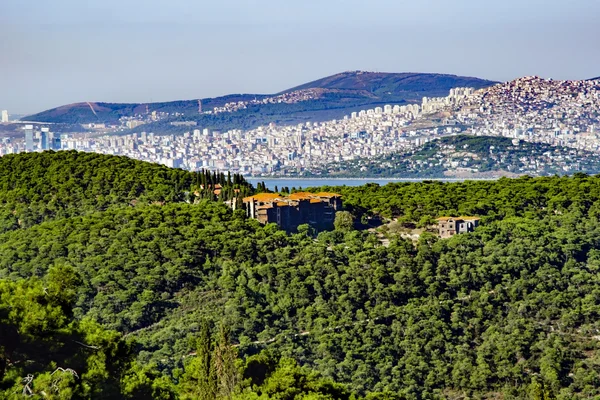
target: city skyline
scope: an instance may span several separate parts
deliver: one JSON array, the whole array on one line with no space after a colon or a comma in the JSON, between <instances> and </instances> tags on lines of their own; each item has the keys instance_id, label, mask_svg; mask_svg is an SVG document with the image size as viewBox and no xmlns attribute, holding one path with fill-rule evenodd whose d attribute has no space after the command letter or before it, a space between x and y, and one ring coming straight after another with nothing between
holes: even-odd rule
<instances>
[{"instance_id":1,"label":"city skyline","mask_svg":"<svg viewBox=\"0 0 600 400\"><path fill-rule=\"evenodd\" d=\"M600 13L600 5L581 0L570 2L568 7L560 1L501 2L482 5L474 0L457 1L452 4L438 0L399 3L388 0L362 1L356 0L286 4L275 1L230 0L222 3L175 0L166 5L158 0L121 2L114 0L82 4L73 0L59 0L45 5L31 0L7 0L0 15L0 34L7 39L0 42L0 51L8 62L0 63L0 109L8 109L11 114L29 114L65 104L85 101L139 103L211 97L233 93L274 93L302 83L347 70L362 70L388 72L437 72L504 81L528 75L557 79L588 79L600 75L600 54L593 51L600 29L593 19Z\"/></svg>"},{"instance_id":2,"label":"city skyline","mask_svg":"<svg viewBox=\"0 0 600 400\"><path fill-rule=\"evenodd\" d=\"M528 77L478 91L471 87L455 87L444 97L423 97L420 104L398 105L389 104L352 112L342 118L321 122L307 122L290 125L271 124L248 130L234 129L219 131L200 126L194 121L172 121L171 125L185 126L189 130L181 135L155 133L151 130L114 136L122 127L133 128L161 120L169 120L169 114L154 112L120 119L121 126L108 127L104 124L86 124L93 132L74 134L53 133L48 127L41 127L41 133L31 125L24 126L25 138L5 138L0 145L0 155L47 150L74 150L126 156L132 158L190 170L208 169L250 175L296 176L306 173L320 175L325 171L337 168L332 162L354 169L354 174L362 174L377 158L390 168L389 161L381 158L410 152L437 138L461 135L510 138L515 147L521 140L556 147L552 152L546 147L535 155L525 152L519 156L520 168L512 161L508 171L535 174L549 170L567 172L581 164L571 158L573 154L582 156L581 162L589 166L600 150L598 115L600 108L600 86L594 81L559 81ZM472 168L465 158L470 154L464 146L454 159L444 159L443 154L430 155L425 164L421 158L407 167L414 172L441 164L459 169L464 173L479 173L479 167ZM224 107L220 112L236 112L235 108ZM494 145L489 145L490 155L496 155ZM499 162L506 162L506 156L496 157Z\"/></svg>"}]
</instances>

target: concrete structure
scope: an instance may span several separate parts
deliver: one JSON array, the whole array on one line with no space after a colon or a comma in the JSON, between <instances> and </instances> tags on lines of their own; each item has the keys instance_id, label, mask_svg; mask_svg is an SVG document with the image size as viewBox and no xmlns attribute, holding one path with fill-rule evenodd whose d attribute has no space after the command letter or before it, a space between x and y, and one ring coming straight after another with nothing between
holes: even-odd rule
<instances>
[{"instance_id":1,"label":"concrete structure","mask_svg":"<svg viewBox=\"0 0 600 400\"><path fill-rule=\"evenodd\" d=\"M50 140L52 150L61 150L62 146L61 142L61 138L59 134L55 133L52 133L51 136L51 142Z\"/></svg>"},{"instance_id":2,"label":"concrete structure","mask_svg":"<svg viewBox=\"0 0 600 400\"><path fill-rule=\"evenodd\" d=\"M25 151L28 152L32 152L34 149L34 145L33 136L34 134L33 129L33 125L25 125L24 129L25 133Z\"/></svg>"},{"instance_id":3,"label":"concrete structure","mask_svg":"<svg viewBox=\"0 0 600 400\"><path fill-rule=\"evenodd\" d=\"M438 224L439 234L441 238L448 238L458 234L469 232L473 232L475 228L479 225L479 217L471 217L463 216L461 217L442 217L438 218Z\"/></svg>"},{"instance_id":4,"label":"concrete structure","mask_svg":"<svg viewBox=\"0 0 600 400\"><path fill-rule=\"evenodd\" d=\"M133 129L146 123L144 121L132 120L131 120L126 122L126 127L130 129Z\"/></svg>"},{"instance_id":5,"label":"concrete structure","mask_svg":"<svg viewBox=\"0 0 600 400\"><path fill-rule=\"evenodd\" d=\"M9 121L9 115L7 110L2 110L1 117L1 122L4 123L8 123Z\"/></svg>"},{"instance_id":6,"label":"concrete structure","mask_svg":"<svg viewBox=\"0 0 600 400\"><path fill-rule=\"evenodd\" d=\"M50 148L51 141L50 140L50 135L49 128L43 128L41 129L40 142L40 149L44 151L45 150L49 150Z\"/></svg>"},{"instance_id":7,"label":"concrete structure","mask_svg":"<svg viewBox=\"0 0 600 400\"><path fill-rule=\"evenodd\" d=\"M333 225L335 217L335 212L342 209L341 195L323 192L319 193L298 192L287 196L270 193L263 193L244 198L243 203L248 217L256 219L263 224L270 223L275 223L288 232L294 231L302 224L308 224L318 231L333 229Z\"/></svg>"}]
</instances>

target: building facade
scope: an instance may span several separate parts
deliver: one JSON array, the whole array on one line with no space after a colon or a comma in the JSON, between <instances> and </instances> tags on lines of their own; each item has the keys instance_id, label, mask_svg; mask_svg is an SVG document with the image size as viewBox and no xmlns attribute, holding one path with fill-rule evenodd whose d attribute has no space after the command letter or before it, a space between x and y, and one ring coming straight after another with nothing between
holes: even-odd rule
<instances>
[{"instance_id":1,"label":"building facade","mask_svg":"<svg viewBox=\"0 0 600 400\"><path fill-rule=\"evenodd\" d=\"M40 138L40 148L42 151L49 150L50 148L51 143L50 138L50 133L49 128L43 128L41 129Z\"/></svg>"},{"instance_id":2,"label":"building facade","mask_svg":"<svg viewBox=\"0 0 600 400\"><path fill-rule=\"evenodd\" d=\"M477 217L469 217L463 216L461 217L442 217L438 218L438 224L439 234L441 238L448 238L458 234L469 232L473 232L474 230L479 224L480 219Z\"/></svg>"},{"instance_id":3,"label":"building facade","mask_svg":"<svg viewBox=\"0 0 600 400\"><path fill-rule=\"evenodd\" d=\"M25 148L26 152L32 152L34 149L34 130L33 125L25 125L24 129L25 135Z\"/></svg>"},{"instance_id":4,"label":"building facade","mask_svg":"<svg viewBox=\"0 0 600 400\"><path fill-rule=\"evenodd\" d=\"M263 224L270 223L275 223L280 227L288 232L296 231L299 225L308 224L318 231L329 230L333 229L336 211L340 211L342 207L341 194L323 192L319 193L298 192L287 196L270 193L263 193L244 198L243 203L247 216L256 219Z\"/></svg>"}]
</instances>

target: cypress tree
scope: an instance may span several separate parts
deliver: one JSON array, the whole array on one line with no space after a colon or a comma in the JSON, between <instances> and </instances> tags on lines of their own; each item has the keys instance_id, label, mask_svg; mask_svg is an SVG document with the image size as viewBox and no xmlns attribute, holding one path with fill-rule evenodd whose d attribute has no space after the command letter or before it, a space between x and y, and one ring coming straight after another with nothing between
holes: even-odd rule
<instances>
[{"instance_id":1,"label":"cypress tree","mask_svg":"<svg viewBox=\"0 0 600 400\"><path fill-rule=\"evenodd\" d=\"M223 325L221 325L217 342L215 347L213 356L217 386L218 397L225 399L229 399L234 393L240 378L235 363L237 357L236 350L230 345L229 329Z\"/></svg>"},{"instance_id":2,"label":"cypress tree","mask_svg":"<svg viewBox=\"0 0 600 400\"><path fill-rule=\"evenodd\" d=\"M203 320L201 323L199 336L196 342L196 355L185 367L184 374L180 383L181 391L189 396L189 398L195 398L201 400L212 400L217 397L218 385L216 370L214 364L210 330L207 321Z\"/></svg>"}]
</instances>

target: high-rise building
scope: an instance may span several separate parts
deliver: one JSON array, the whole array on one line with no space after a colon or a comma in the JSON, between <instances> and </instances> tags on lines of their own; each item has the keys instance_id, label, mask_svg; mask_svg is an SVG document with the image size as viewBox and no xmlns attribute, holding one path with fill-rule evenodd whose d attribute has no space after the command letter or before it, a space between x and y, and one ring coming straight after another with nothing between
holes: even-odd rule
<instances>
[{"instance_id":1,"label":"high-rise building","mask_svg":"<svg viewBox=\"0 0 600 400\"><path fill-rule=\"evenodd\" d=\"M34 134L33 129L33 125L25 125L24 129L25 133L25 150L28 152L32 152L34 148L33 135Z\"/></svg>"},{"instance_id":2,"label":"high-rise building","mask_svg":"<svg viewBox=\"0 0 600 400\"><path fill-rule=\"evenodd\" d=\"M49 134L50 136L49 128L46 128L46 127L41 129L40 142L40 148L42 151L49 150L50 141Z\"/></svg>"},{"instance_id":3,"label":"high-rise building","mask_svg":"<svg viewBox=\"0 0 600 400\"><path fill-rule=\"evenodd\" d=\"M61 150L62 146L61 138L59 134L55 133L52 133L51 144L51 149L54 150Z\"/></svg>"},{"instance_id":4,"label":"high-rise building","mask_svg":"<svg viewBox=\"0 0 600 400\"><path fill-rule=\"evenodd\" d=\"M2 123L6 123L9 122L9 115L7 110L2 110L1 117L1 121Z\"/></svg>"}]
</instances>

